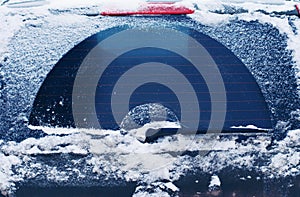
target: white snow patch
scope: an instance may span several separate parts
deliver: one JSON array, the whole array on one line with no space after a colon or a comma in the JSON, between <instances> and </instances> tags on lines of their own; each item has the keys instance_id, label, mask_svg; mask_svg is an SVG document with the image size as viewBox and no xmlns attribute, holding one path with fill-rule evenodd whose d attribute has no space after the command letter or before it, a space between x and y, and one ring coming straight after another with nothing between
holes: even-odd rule
<instances>
[{"instance_id":1,"label":"white snow patch","mask_svg":"<svg viewBox=\"0 0 300 197\"><path fill-rule=\"evenodd\" d=\"M248 125L246 126L233 126L230 128L237 129L250 129L262 131L268 131L268 129L266 129L260 128L254 125Z\"/></svg>"},{"instance_id":2,"label":"white snow patch","mask_svg":"<svg viewBox=\"0 0 300 197\"><path fill-rule=\"evenodd\" d=\"M201 9L200 11L196 11L195 14L190 15L190 16L192 19L197 21L203 24L203 25L212 26L220 25L222 24L229 23L231 19L234 19L235 17L228 14L223 14L221 15L216 13L210 12L203 12Z\"/></svg>"},{"instance_id":3,"label":"white snow patch","mask_svg":"<svg viewBox=\"0 0 300 197\"><path fill-rule=\"evenodd\" d=\"M54 168L53 167L47 175L49 175L46 177L50 180L55 181L59 180L60 181L67 181L69 177L68 176L66 172L57 170L57 168L55 167Z\"/></svg>"},{"instance_id":4,"label":"white snow patch","mask_svg":"<svg viewBox=\"0 0 300 197\"><path fill-rule=\"evenodd\" d=\"M86 16L82 15L78 15L66 13L64 14L56 15L50 16L52 17L47 18L47 22L55 24L57 27L69 25L81 24L88 20Z\"/></svg>"},{"instance_id":5,"label":"white snow patch","mask_svg":"<svg viewBox=\"0 0 300 197\"><path fill-rule=\"evenodd\" d=\"M6 152L7 153L18 155L29 155L44 154L67 153L71 153L83 155L87 154L87 151L85 146L85 142L87 139L87 137L79 134L80 135L70 135L65 137L53 136L47 136L43 138L39 139L32 138L28 138L20 143L12 142L2 146L2 151Z\"/></svg>"},{"instance_id":6,"label":"white snow patch","mask_svg":"<svg viewBox=\"0 0 300 197\"><path fill-rule=\"evenodd\" d=\"M133 197L159 197L157 196L162 197L172 197L166 192L165 192L158 190L158 191L153 192L155 193L149 193L145 191L143 192L139 192L134 194Z\"/></svg>"},{"instance_id":7,"label":"white snow patch","mask_svg":"<svg viewBox=\"0 0 300 197\"><path fill-rule=\"evenodd\" d=\"M79 133L80 131L78 130L70 129L55 127L51 127L37 126L29 125L28 128L32 130L41 130L47 134L50 135L57 134L62 135L75 133Z\"/></svg>"},{"instance_id":8,"label":"white snow patch","mask_svg":"<svg viewBox=\"0 0 300 197\"><path fill-rule=\"evenodd\" d=\"M4 54L4 52L7 52L7 46L10 40L13 36L22 26L23 25L22 20L22 16L20 16L9 10L5 7L1 7L0 5L0 22L1 26L0 31L0 59ZM1 58L0 60L1 62Z\"/></svg>"},{"instance_id":9,"label":"white snow patch","mask_svg":"<svg viewBox=\"0 0 300 197\"><path fill-rule=\"evenodd\" d=\"M118 11L133 11L138 9L142 6L145 5L145 1L141 0L130 0L126 1L118 0L111 0L107 1L102 1L102 4L101 11L113 11L111 10Z\"/></svg>"},{"instance_id":10,"label":"white snow patch","mask_svg":"<svg viewBox=\"0 0 300 197\"><path fill-rule=\"evenodd\" d=\"M213 175L212 177L211 175L211 180L209 186L207 187L211 188L216 187L220 187L221 186L221 182L218 176L217 175Z\"/></svg>"},{"instance_id":11,"label":"white snow patch","mask_svg":"<svg viewBox=\"0 0 300 197\"><path fill-rule=\"evenodd\" d=\"M228 0L230 1L226 0L221 0L221 2L228 3L228 2L233 3L248 3L252 2L250 3L261 4L276 5L283 5L285 4L285 0L273 0L269 1L263 0Z\"/></svg>"},{"instance_id":12,"label":"white snow patch","mask_svg":"<svg viewBox=\"0 0 300 197\"><path fill-rule=\"evenodd\" d=\"M179 191L178 187L177 187L173 184L174 183L169 182L165 183L165 185L166 187L174 192Z\"/></svg>"},{"instance_id":13,"label":"white snow patch","mask_svg":"<svg viewBox=\"0 0 300 197\"><path fill-rule=\"evenodd\" d=\"M274 175L279 176L277 175L284 176L288 176L292 174L299 174L300 172L300 153L296 148L300 141L300 130L291 130L293 131L289 131L285 139L277 143L278 146L273 150L272 151L276 154L271 158L271 162L269 166L268 165L268 170L272 170L277 173Z\"/></svg>"},{"instance_id":14,"label":"white snow patch","mask_svg":"<svg viewBox=\"0 0 300 197\"><path fill-rule=\"evenodd\" d=\"M10 188L14 188L15 184L15 182L19 181L14 175L12 169L13 166L21 164L21 160L17 156L11 155L6 156L0 152L0 159L1 163L0 168L0 190L3 195L6 195L11 192L10 189Z\"/></svg>"},{"instance_id":15,"label":"white snow patch","mask_svg":"<svg viewBox=\"0 0 300 197\"><path fill-rule=\"evenodd\" d=\"M65 1L57 0L51 0L49 5L45 5L45 7L55 9L66 9L77 8L88 7L97 6L101 5L103 1L95 0L63 0Z\"/></svg>"},{"instance_id":16,"label":"white snow patch","mask_svg":"<svg viewBox=\"0 0 300 197\"><path fill-rule=\"evenodd\" d=\"M5 5L10 8L30 8L28 7L32 8L41 6L45 5L49 3L47 0L9 0Z\"/></svg>"}]
</instances>

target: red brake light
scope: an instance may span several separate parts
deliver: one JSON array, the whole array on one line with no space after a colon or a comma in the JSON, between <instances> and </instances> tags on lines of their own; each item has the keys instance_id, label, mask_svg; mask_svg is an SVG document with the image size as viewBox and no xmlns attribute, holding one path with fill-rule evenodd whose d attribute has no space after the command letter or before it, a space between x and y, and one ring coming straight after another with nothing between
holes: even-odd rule
<instances>
[{"instance_id":1,"label":"red brake light","mask_svg":"<svg viewBox=\"0 0 300 197\"><path fill-rule=\"evenodd\" d=\"M194 13L194 10L189 8L182 5L178 5L173 2L150 2L143 5L142 5L136 10L109 10L101 12L101 15L108 16L116 16L135 15L175 15L190 14Z\"/></svg>"}]
</instances>

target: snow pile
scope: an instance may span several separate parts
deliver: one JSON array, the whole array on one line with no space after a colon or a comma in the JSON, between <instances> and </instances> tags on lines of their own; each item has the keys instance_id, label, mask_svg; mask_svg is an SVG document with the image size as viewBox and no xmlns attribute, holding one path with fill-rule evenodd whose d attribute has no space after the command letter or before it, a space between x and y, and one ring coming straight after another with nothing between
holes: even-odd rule
<instances>
[{"instance_id":1,"label":"snow pile","mask_svg":"<svg viewBox=\"0 0 300 197\"><path fill-rule=\"evenodd\" d=\"M102 6L101 7L101 11L112 11L110 10L119 11L132 11L136 10L145 5L145 1L141 0L134 0L124 1L116 0L112 0L110 1L103 1L101 2Z\"/></svg>"},{"instance_id":2,"label":"snow pile","mask_svg":"<svg viewBox=\"0 0 300 197\"><path fill-rule=\"evenodd\" d=\"M149 185L142 185L137 187L133 195L135 197L145 197L145 196L149 197L153 196L154 197L156 196L169 197L171 193L172 196L176 195L176 194L179 190L173 183L169 182L166 183L162 182L156 182Z\"/></svg>"},{"instance_id":3,"label":"snow pile","mask_svg":"<svg viewBox=\"0 0 300 197\"><path fill-rule=\"evenodd\" d=\"M13 175L12 168L13 166L21 164L21 161L19 157L13 155L9 155L7 156L0 152L0 159L1 163L0 168L0 190L3 195L7 195L11 187L12 189L15 187L15 183L18 181L20 181L19 179L14 177Z\"/></svg>"},{"instance_id":4,"label":"snow pile","mask_svg":"<svg viewBox=\"0 0 300 197\"><path fill-rule=\"evenodd\" d=\"M89 140L84 136L79 136L75 138L73 137L75 136L70 136L62 138L59 138L55 136L47 136L45 137L40 139L30 138L27 139L21 142L22 143L10 142L9 144L2 147L6 152L8 152L12 153L16 155L24 154L28 155L45 154L67 153L71 153L85 155L88 153L85 149L85 145L86 140ZM69 144L70 141L73 141L73 143Z\"/></svg>"},{"instance_id":5,"label":"snow pile","mask_svg":"<svg viewBox=\"0 0 300 197\"><path fill-rule=\"evenodd\" d=\"M211 180L209 185L208 187L210 191L216 190L220 189L221 183L221 182L218 176L217 175L213 175L212 177L211 175Z\"/></svg>"},{"instance_id":6,"label":"snow pile","mask_svg":"<svg viewBox=\"0 0 300 197\"><path fill-rule=\"evenodd\" d=\"M1 143L0 148L0 155L2 164L0 168L1 192L14 192L16 182L24 182L29 177L34 178L40 174L44 174L47 180L61 183L70 181L74 175L93 180L90 176L104 176L107 180L111 179L140 182L141 188L136 189L135 196L143 196L145 191L152 190L164 195L178 192L178 188L172 183L184 175L187 169L195 169L210 173L217 173L228 166L255 170L263 176L276 177L282 177L300 174L300 151L296 147L300 140L300 130L289 131L287 139L275 143L273 149L267 151L267 147L270 143L270 137L266 135L251 137L241 143L237 143L238 136L222 134L191 136L178 135L161 138L155 143L141 143L136 138L118 131L75 129L66 129L68 134L61 136L60 129L52 128L43 128L51 135L38 139L29 138L19 143L13 142ZM44 161L36 158L51 155L65 155L67 154L77 155L78 159L72 159L70 164L60 156L62 161L45 165ZM221 180L214 174L209 185L209 189L221 187ZM262 164L253 168L255 163L260 160L267 160ZM199 151L197 155L187 155L183 153ZM150 125L146 125L143 129L147 130ZM169 180L165 183L161 183L160 180ZM64 170L60 166L68 166ZM91 169L91 175L87 172Z\"/></svg>"},{"instance_id":7,"label":"snow pile","mask_svg":"<svg viewBox=\"0 0 300 197\"><path fill-rule=\"evenodd\" d=\"M266 170L272 170L278 173L274 175L278 177L278 176L283 175L281 176L297 175L299 174L300 166L300 158L299 145L298 145L300 141L300 130L292 130L294 131L289 131L285 139L277 143L276 148L271 151L275 154L274 155L271 159L270 166L269 164L268 169L263 169Z\"/></svg>"}]
</instances>

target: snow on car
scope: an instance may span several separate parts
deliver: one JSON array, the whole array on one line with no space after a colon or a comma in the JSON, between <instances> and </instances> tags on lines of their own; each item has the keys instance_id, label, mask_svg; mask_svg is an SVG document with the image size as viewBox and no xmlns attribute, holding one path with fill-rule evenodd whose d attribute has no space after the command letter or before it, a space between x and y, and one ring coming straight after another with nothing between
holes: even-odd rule
<instances>
[{"instance_id":1,"label":"snow on car","mask_svg":"<svg viewBox=\"0 0 300 197\"><path fill-rule=\"evenodd\" d=\"M0 113L0 189L3 196L61 195L84 196L88 191L92 195L117 196L177 196L236 195L243 196L247 194L258 196L266 195L293 196L299 188L300 153L298 145L300 135L299 112L300 21L297 10L298 1L275 0L271 1L211 0L198 1L186 0L164 5L168 9L174 5L194 11L170 15L149 14L153 1L147 9L138 10L142 1L117 1L75 0L71 1L41 0L30 1L20 0L2 0L0 4ZM103 16L103 12L111 6L133 10L133 16Z\"/></svg>"}]
</instances>

